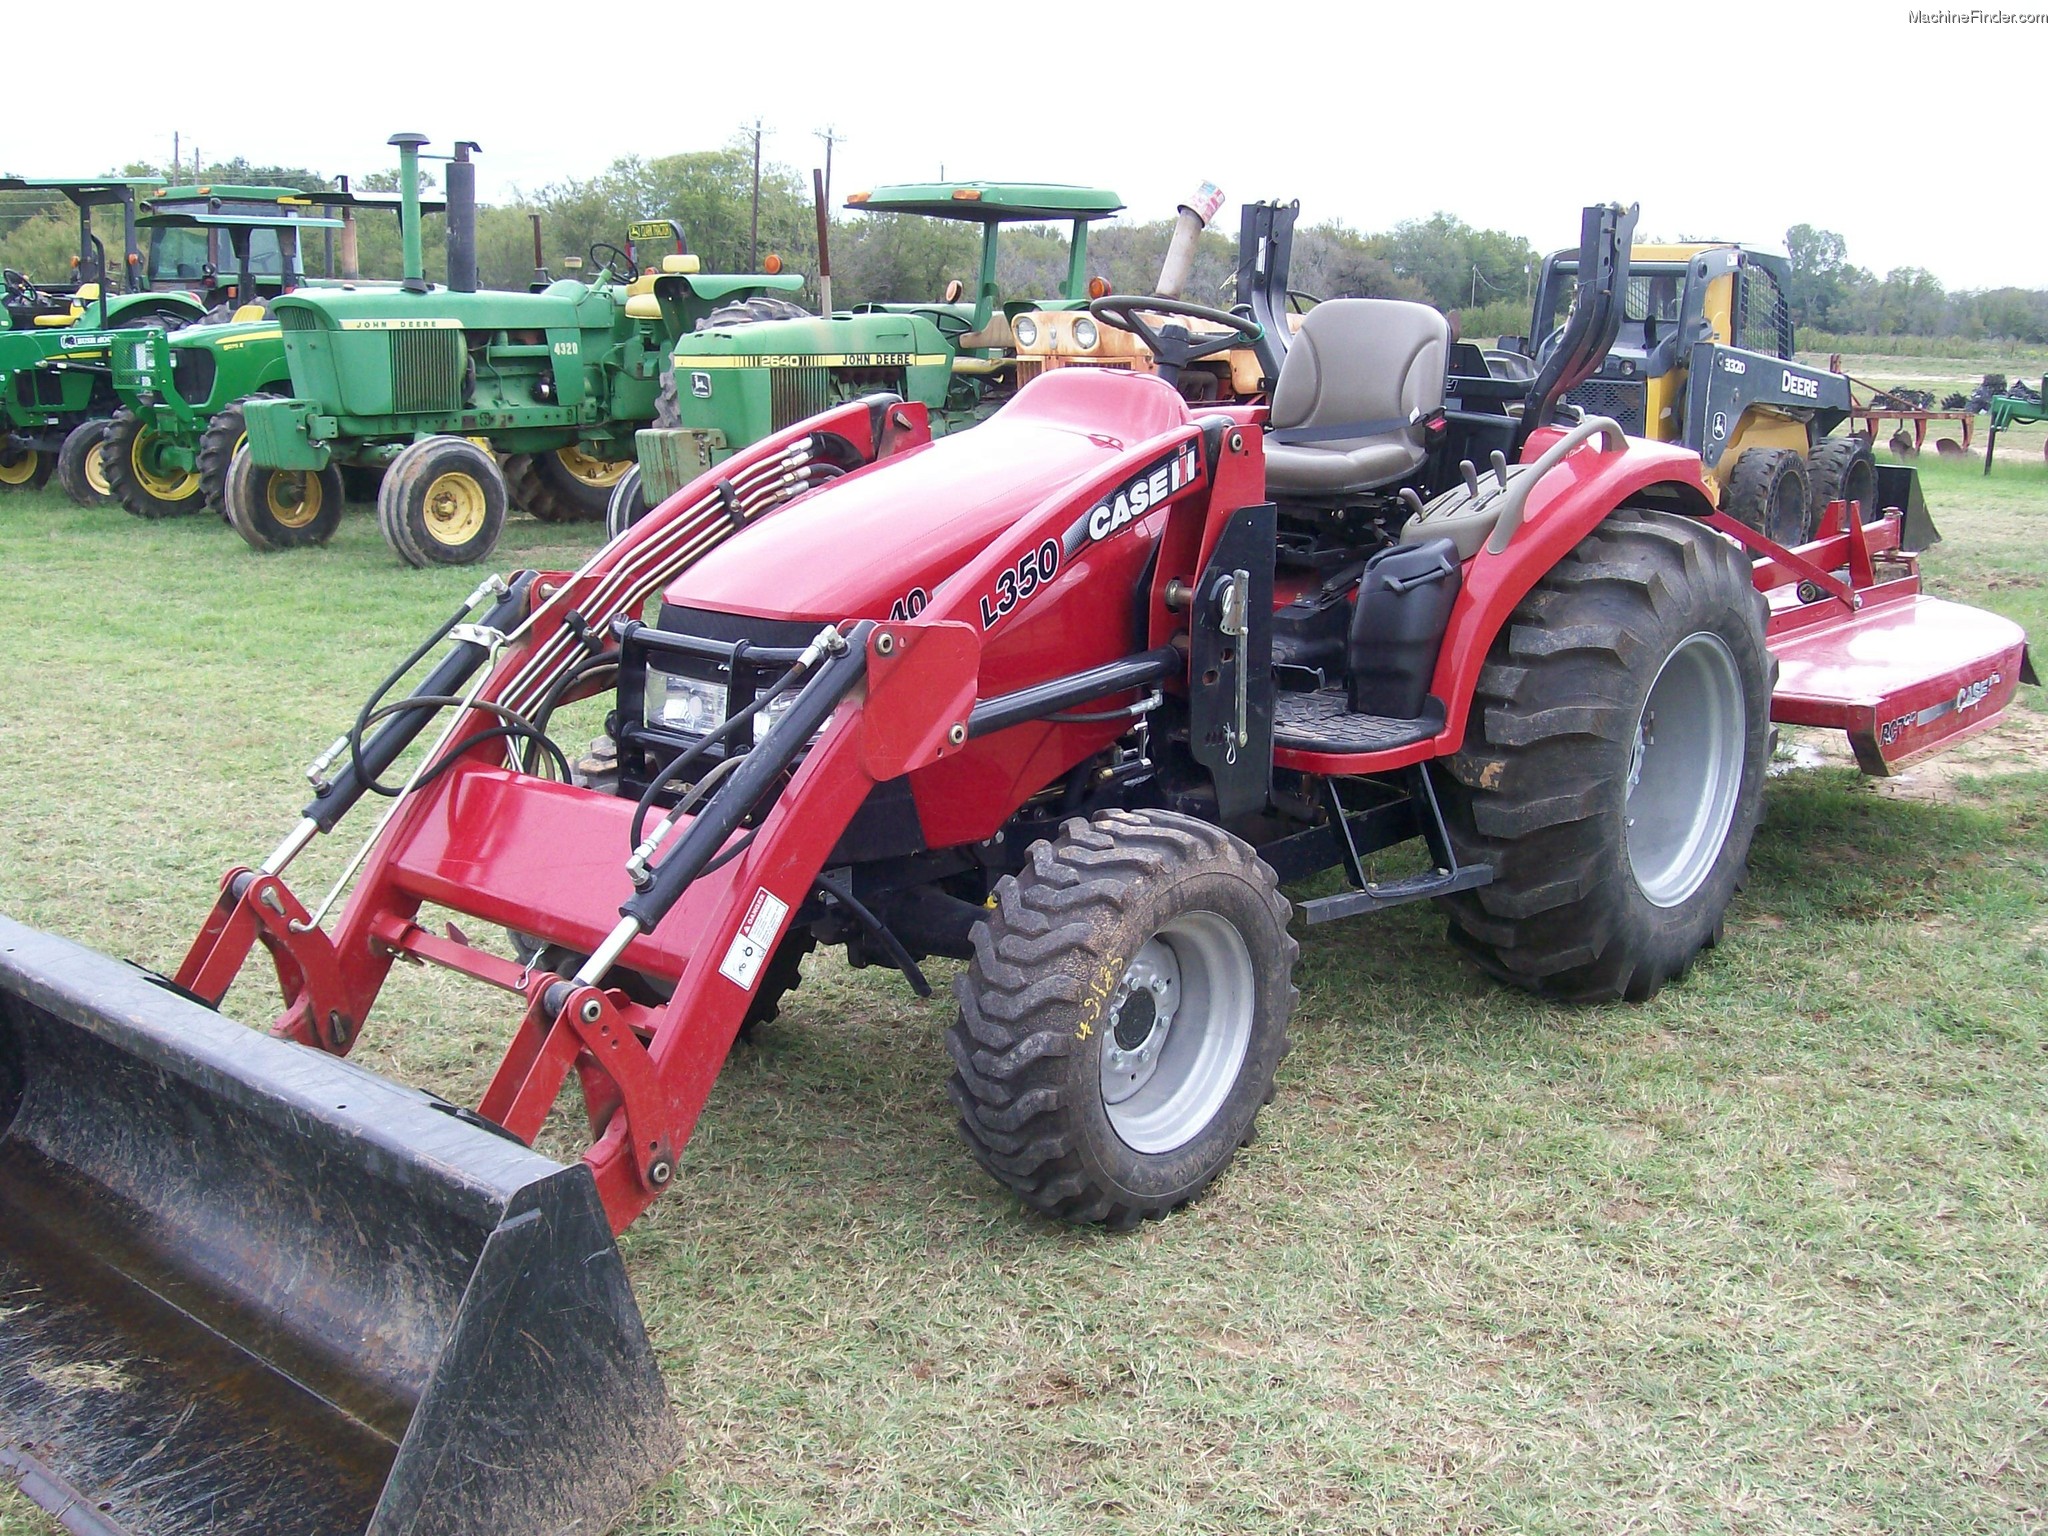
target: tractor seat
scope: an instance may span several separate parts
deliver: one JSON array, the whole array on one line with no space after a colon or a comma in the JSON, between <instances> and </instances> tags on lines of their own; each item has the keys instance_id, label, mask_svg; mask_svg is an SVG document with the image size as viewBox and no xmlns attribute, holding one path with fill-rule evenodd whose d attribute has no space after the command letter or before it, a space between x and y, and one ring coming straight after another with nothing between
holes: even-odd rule
<instances>
[{"instance_id":1,"label":"tractor seat","mask_svg":"<svg viewBox=\"0 0 2048 1536\"><path fill-rule=\"evenodd\" d=\"M1426 458L1423 421L1442 407L1450 328L1443 314L1429 306L1400 300L1329 300L1310 309L1288 349L1273 394L1265 450L1268 493L1322 499L1352 495L1398 483L1421 470Z\"/></svg>"}]
</instances>

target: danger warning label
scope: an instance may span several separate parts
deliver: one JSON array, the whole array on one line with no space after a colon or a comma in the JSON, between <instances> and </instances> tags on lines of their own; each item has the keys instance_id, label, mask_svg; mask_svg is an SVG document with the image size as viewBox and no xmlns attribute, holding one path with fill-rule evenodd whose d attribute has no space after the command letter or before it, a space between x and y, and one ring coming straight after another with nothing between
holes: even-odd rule
<instances>
[{"instance_id":1,"label":"danger warning label","mask_svg":"<svg viewBox=\"0 0 2048 1536\"><path fill-rule=\"evenodd\" d=\"M757 892L719 968L721 974L743 988L751 989L762 966L772 951L789 909L787 904L762 887Z\"/></svg>"}]
</instances>

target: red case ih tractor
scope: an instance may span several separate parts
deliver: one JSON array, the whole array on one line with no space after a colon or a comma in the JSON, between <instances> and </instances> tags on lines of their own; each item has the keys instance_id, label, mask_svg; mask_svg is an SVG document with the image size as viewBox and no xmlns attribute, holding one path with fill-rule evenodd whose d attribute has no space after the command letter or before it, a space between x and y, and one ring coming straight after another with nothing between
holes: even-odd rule
<instances>
[{"instance_id":1,"label":"red case ih tractor","mask_svg":"<svg viewBox=\"0 0 2048 1536\"><path fill-rule=\"evenodd\" d=\"M1681 974L1718 933L1757 824L1773 718L1843 727L1879 772L1988 726L2031 672L2018 628L1920 592L1913 554L1925 514L1834 505L1816 541L1786 550L1714 513L1694 455L1550 412L1611 338L1633 211L1588 210L1578 309L1534 385L1489 379L1423 306L1359 300L1317 306L1286 352L1270 404L1190 408L1170 381L1188 351L1236 342L1155 327L1164 378L1064 369L1032 383L982 428L933 441L922 410L886 396L839 407L742 451L605 546L583 569L488 584L407 663L446 648L410 695L374 698L319 764L303 821L260 866L235 870L171 985L56 939L0 922L0 1203L16 1240L0 1257L0 1456L44 1502L93 1509L107 1531L544 1531L613 1517L674 1444L661 1387L611 1243L667 1186L734 1038L789 986L814 943L897 968L923 993L922 956L962 957L950 1087L972 1155L1036 1210L1119 1227L1174 1210L1222 1174L1272 1092L1293 1005L1291 916L1318 923L1429 898L1488 972L1550 996L1640 999ZM396 961L455 969L518 998L518 1021L483 1102L458 1110L344 1065ZM390 794L332 925L284 882L288 865L378 787ZM565 700L612 693L617 783L576 783L547 726ZM95 1414L18 1366L52 1357L121 1361L135 1384L121 1413ZM276 965L284 1006L266 1041L210 1014L258 943ZM563 1169L525 1150L574 1072L592 1138L580 1168ZM430 905L525 936L514 961L429 921ZM1424 872L1376 882L1367 855L1419 839ZM1282 884L1334 868L1347 888L1289 907ZM1095 306L1111 323L1170 302L1116 298ZM377 781L434 725L396 783Z\"/></svg>"}]
</instances>

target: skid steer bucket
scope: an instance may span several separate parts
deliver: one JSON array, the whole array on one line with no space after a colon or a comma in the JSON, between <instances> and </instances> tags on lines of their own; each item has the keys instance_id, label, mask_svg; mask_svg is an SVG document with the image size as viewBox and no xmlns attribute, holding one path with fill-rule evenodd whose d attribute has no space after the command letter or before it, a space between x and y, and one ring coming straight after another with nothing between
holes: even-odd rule
<instances>
[{"instance_id":1,"label":"skid steer bucket","mask_svg":"<svg viewBox=\"0 0 2048 1536\"><path fill-rule=\"evenodd\" d=\"M310 1535L601 1532L676 1455L676 1430L646 1335L588 1169L558 1165L414 1092L322 1054L236 1025L122 962L0 918L0 1465L73 1533Z\"/></svg>"}]
</instances>

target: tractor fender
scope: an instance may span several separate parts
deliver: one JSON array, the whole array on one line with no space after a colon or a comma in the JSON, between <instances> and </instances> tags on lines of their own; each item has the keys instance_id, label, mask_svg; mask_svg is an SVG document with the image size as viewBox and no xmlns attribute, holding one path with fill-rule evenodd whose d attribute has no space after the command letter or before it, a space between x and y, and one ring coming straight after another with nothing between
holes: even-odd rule
<instances>
[{"instance_id":1,"label":"tractor fender","mask_svg":"<svg viewBox=\"0 0 2048 1536\"><path fill-rule=\"evenodd\" d=\"M1531 491L1523 521L1504 551L1496 554L1484 547L1465 566L1462 587L1448 622L1430 691L1446 704L1446 725L1430 745L1431 754L1449 754L1462 746L1471 698L1493 643L1514 610L1535 584L1615 509L1630 502L1701 518L1713 514L1714 502L1704 483L1699 456L1680 448L1630 438L1619 452L1601 452L1597 439L1553 468ZM1554 431L1536 433L1525 450L1524 461L1534 460L1557 439Z\"/></svg>"},{"instance_id":2,"label":"tractor fender","mask_svg":"<svg viewBox=\"0 0 2048 1536\"><path fill-rule=\"evenodd\" d=\"M132 317L179 314L185 323L198 320L205 312L205 306L178 289L117 296L108 301L104 329L133 328L139 321Z\"/></svg>"}]
</instances>

